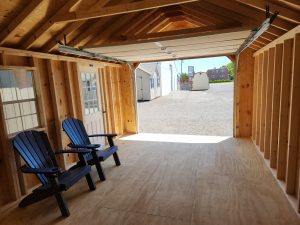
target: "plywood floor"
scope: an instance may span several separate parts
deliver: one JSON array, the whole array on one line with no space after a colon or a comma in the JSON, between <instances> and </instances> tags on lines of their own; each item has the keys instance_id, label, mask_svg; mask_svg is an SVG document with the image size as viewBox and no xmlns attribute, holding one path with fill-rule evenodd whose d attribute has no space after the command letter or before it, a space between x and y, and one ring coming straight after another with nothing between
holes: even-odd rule
<instances>
[{"instance_id":1,"label":"plywood floor","mask_svg":"<svg viewBox=\"0 0 300 225\"><path fill-rule=\"evenodd\" d=\"M61 218L54 199L50 198L24 209L17 208L15 204L2 211L0 218L0 224L18 224L45 225L49 224L70 225L82 224L93 225L201 225L211 224L216 225L259 225L291 225L300 224L299 218L288 202L261 158L254 148L250 140L230 138L219 143L212 144L133 141L118 141L122 166L117 168L113 166L112 160L106 161L105 166L107 181L101 183L97 181L97 190L90 193L84 180L70 190L65 195L72 215L65 219ZM97 178L94 170L93 176Z\"/></svg>"}]
</instances>

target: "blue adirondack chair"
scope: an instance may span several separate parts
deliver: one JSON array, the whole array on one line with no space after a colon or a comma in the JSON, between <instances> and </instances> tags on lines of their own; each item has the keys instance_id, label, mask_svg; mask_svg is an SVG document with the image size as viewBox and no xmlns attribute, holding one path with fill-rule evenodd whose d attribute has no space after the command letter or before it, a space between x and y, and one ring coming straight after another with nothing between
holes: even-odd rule
<instances>
[{"instance_id":1,"label":"blue adirondack chair","mask_svg":"<svg viewBox=\"0 0 300 225\"><path fill-rule=\"evenodd\" d=\"M84 156L85 154L89 154L92 150L84 149L73 149L58 151L54 153L52 149L47 136L45 132L33 131L27 131L17 134L13 140L13 147L19 153L26 163L26 165L21 167L21 171L24 173L31 173L36 175L42 185L36 189L22 200L18 206L22 208L44 199L53 195L54 195L60 209L62 216L69 216L70 212L62 195L62 191L66 191L74 184L82 178L85 177L87 181L90 190L95 190L95 186L90 174L91 166L86 163ZM59 168L54 154L63 154L65 153L74 153L78 154L80 161L76 166L69 170L65 171Z\"/></svg>"},{"instance_id":2,"label":"blue adirondack chair","mask_svg":"<svg viewBox=\"0 0 300 225\"><path fill-rule=\"evenodd\" d=\"M75 148L86 148L92 150L91 154L87 154L85 157L89 165L95 165L100 179L102 182L106 179L100 162L105 160L112 155L113 155L117 167L121 165L117 152L118 148L119 147L114 144L113 137L117 136L117 134L98 134L88 135L82 121L74 118L68 118L63 121L62 125L63 129L72 142L68 147ZM108 143L109 143L109 147L103 150L99 150L101 144L91 144L89 137L107 137Z\"/></svg>"}]
</instances>

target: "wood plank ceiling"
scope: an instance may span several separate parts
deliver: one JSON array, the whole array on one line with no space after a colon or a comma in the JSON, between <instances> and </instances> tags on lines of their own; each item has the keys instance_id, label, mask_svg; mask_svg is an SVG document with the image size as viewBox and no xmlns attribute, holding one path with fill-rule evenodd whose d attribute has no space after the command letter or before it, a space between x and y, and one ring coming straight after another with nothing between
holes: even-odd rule
<instances>
[{"instance_id":1,"label":"wood plank ceiling","mask_svg":"<svg viewBox=\"0 0 300 225\"><path fill-rule=\"evenodd\" d=\"M271 12L279 11L279 15L268 30L250 46L253 50L258 50L285 33L300 24L300 1L290 0L270 0L266 1L260 0L197 0L142 0L138 1L128 0L34 0L27 1L18 0L1 0L0 5L0 46L51 53L58 53L58 43L65 43L71 47L89 48L105 46L115 46L151 42L152 44L157 42L167 44L168 40L181 39L181 43L185 41L190 41L192 37L207 36L208 33L215 34L229 33L232 28L236 33L239 29L242 31L252 29L259 26L265 19L265 4L269 4ZM193 56L202 55L195 50ZM224 44L229 40L225 39L222 46L229 47ZM130 59L136 61L137 57ZM134 51L140 49L135 47ZM219 54L229 54L225 52Z\"/></svg>"}]
</instances>

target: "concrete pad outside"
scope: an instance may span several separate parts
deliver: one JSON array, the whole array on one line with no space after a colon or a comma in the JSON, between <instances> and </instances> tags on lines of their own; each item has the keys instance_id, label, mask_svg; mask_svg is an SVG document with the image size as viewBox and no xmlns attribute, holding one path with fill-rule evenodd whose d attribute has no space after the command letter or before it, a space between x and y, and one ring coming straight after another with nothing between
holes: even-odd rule
<instances>
[{"instance_id":1,"label":"concrete pad outside","mask_svg":"<svg viewBox=\"0 0 300 225\"><path fill-rule=\"evenodd\" d=\"M138 102L139 128L139 133L153 133L176 134L201 135L224 136L233 136L233 82L230 83L220 83L210 84L210 89L206 91L175 91L166 96L160 97L151 101L143 102Z\"/></svg>"}]
</instances>

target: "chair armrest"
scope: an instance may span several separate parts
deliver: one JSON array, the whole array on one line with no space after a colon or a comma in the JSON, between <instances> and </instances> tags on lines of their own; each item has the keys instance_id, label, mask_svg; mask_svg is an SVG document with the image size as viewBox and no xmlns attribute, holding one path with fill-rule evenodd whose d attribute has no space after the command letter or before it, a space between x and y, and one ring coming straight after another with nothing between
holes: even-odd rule
<instances>
[{"instance_id":1,"label":"chair armrest","mask_svg":"<svg viewBox=\"0 0 300 225\"><path fill-rule=\"evenodd\" d=\"M91 135L88 135L88 137L114 137L118 135L116 134L95 134Z\"/></svg>"},{"instance_id":2,"label":"chair armrest","mask_svg":"<svg viewBox=\"0 0 300 225\"><path fill-rule=\"evenodd\" d=\"M55 154L65 154L69 153L80 154L84 154L91 153L92 151L88 149L68 149L66 150L60 150L55 152Z\"/></svg>"},{"instance_id":3,"label":"chair armrest","mask_svg":"<svg viewBox=\"0 0 300 225\"><path fill-rule=\"evenodd\" d=\"M50 175L54 175L60 173L60 172L59 168L55 167L43 168L31 168L26 166L22 166L21 169L22 172L25 173L41 174Z\"/></svg>"},{"instance_id":4,"label":"chair armrest","mask_svg":"<svg viewBox=\"0 0 300 225\"><path fill-rule=\"evenodd\" d=\"M91 144L77 145L71 143L67 145L72 148L80 148L91 149L95 149L100 147L102 145L98 144Z\"/></svg>"}]
</instances>

